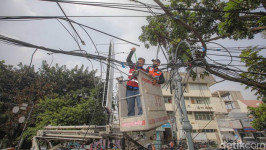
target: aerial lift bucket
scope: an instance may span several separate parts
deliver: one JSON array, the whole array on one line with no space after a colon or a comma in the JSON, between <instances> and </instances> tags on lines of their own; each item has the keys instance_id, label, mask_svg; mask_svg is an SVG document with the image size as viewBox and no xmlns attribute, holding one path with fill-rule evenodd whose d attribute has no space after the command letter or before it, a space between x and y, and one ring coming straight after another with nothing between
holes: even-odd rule
<instances>
[{"instance_id":1,"label":"aerial lift bucket","mask_svg":"<svg viewBox=\"0 0 266 150\"><path fill-rule=\"evenodd\" d=\"M158 127L168 122L168 117L167 115L163 97L161 87L161 85L156 83L155 85L152 84L152 80L155 79L151 77L146 73L140 70L136 72L137 76L140 94L135 96L140 96L142 107L143 114L142 115L138 115L137 104L135 104L135 110L136 114L137 115L128 117L128 109L126 93L126 82L118 82L118 98L119 110L120 130L121 132L140 131L147 131Z\"/></svg>"}]
</instances>

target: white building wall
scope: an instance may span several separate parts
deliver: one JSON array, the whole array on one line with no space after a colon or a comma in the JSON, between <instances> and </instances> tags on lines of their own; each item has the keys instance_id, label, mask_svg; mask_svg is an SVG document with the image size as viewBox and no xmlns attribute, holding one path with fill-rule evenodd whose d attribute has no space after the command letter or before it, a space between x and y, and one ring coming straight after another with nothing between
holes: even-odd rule
<instances>
[{"instance_id":1,"label":"white building wall","mask_svg":"<svg viewBox=\"0 0 266 150\"><path fill-rule=\"evenodd\" d=\"M241 111L241 112L246 113L250 112L249 111L246 104L242 103L241 101L237 100L239 107Z\"/></svg>"},{"instance_id":2,"label":"white building wall","mask_svg":"<svg viewBox=\"0 0 266 150\"><path fill-rule=\"evenodd\" d=\"M210 99L212 104L214 108L215 113L218 114L222 114L227 113L227 109L225 103L219 98L215 97L211 97Z\"/></svg>"}]
</instances>

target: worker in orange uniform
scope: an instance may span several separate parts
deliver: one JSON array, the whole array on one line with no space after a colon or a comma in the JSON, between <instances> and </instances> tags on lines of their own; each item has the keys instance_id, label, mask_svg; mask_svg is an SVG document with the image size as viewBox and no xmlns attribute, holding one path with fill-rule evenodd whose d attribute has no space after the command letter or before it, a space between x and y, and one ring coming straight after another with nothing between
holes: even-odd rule
<instances>
[{"instance_id":1,"label":"worker in orange uniform","mask_svg":"<svg viewBox=\"0 0 266 150\"><path fill-rule=\"evenodd\" d=\"M146 68L146 72L150 74L149 75L155 78L152 82L154 86L157 82L159 84L163 84L165 81L163 74L163 72L158 68L160 64L161 63L159 59L152 59L153 65L154 66L150 66Z\"/></svg>"}]
</instances>

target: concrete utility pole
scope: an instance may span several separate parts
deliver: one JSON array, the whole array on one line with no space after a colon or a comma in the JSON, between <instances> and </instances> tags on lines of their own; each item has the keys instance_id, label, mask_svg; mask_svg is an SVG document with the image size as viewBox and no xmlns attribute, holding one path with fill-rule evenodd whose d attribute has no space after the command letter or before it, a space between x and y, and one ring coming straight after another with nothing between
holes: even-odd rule
<instances>
[{"instance_id":1,"label":"concrete utility pole","mask_svg":"<svg viewBox=\"0 0 266 150\"><path fill-rule=\"evenodd\" d=\"M178 71L178 67L175 67L173 71L174 74L173 79L173 83L175 91L175 98L176 106L180 106L181 111L178 112L182 112L180 114L181 117L182 115L181 123L182 121L182 129L186 132L186 136L189 148L189 150L194 150L194 146L191 134L192 130L192 125L191 125L189 120L188 119L187 110L186 112L186 107L184 99L183 91L181 83L182 82L182 78L179 73Z\"/></svg>"},{"instance_id":2,"label":"concrete utility pole","mask_svg":"<svg viewBox=\"0 0 266 150\"><path fill-rule=\"evenodd\" d=\"M110 61L112 60L110 59L115 59L114 48L114 44L113 40L110 41L108 57L107 61L107 65L106 78L104 88L104 92L103 96L102 107L106 110L107 114L107 125L109 125L111 123L112 119L111 120L112 112L113 90L113 85L114 71L114 67L113 69L114 63Z\"/></svg>"}]
</instances>

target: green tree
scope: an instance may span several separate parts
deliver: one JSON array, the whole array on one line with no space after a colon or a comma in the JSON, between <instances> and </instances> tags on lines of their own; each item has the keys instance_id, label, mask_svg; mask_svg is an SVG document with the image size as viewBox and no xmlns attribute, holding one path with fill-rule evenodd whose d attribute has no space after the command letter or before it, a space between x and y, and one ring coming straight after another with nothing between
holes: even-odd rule
<instances>
[{"instance_id":1,"label":"green tree","mask_svg":"<svg viewBox=\"0 0 266 150\"><path fill-rule=\"evenodd\" d=\"M4 64L4 61L0 61L0 102L2 103L1 108L1 116L5 118L1 119L0 130L3 134L0 135L1 139L5 137L6 140L9 145L14 141L21 131L23 124L18 124L18 119L22 116L26 116L28 111L29 111L30 107L27 107L27 110L23 111L21 110L15 114L11 111L14 106L19 106L23 103L31 104L31 101L35 101L41 98L50 93L50 84L40 80L37 73L34 70L34 66L31 67L23 65L20 63L17 68L13 68L13 66Z\"/></svg>"},{"instance_id":2,"label":"green tree","mask_svg":"<svg viewBox=\"0 0 266 150\"><path fill-rule=\"evenodd\" d=\"M252 122L252 127L257 130L260 131L262 131L266 129L266 104L264 103L261 104L257 107L256 108L250 107L249 108L250 112L251 111L250 113L254 116L254 120Z\"/></svg>"},{"instance_id":3,"label":"green tree","mask_svg":"<svg viewBox=\"0 0 266 150\"><path fill-rule=\"evenodd\" d=\"M1 113L1 125L0 123L1 140L4 136L7 142L6 144L10 146L17 144L18 137L20 136L24 124L19 124L17 120L23 115L26 116L30 109L34 107L34 111L28 123L28 127L23 136L26 137L30 137L36 135L36 131L46 125L79 125L91 123L93 124L103 124L105 120L104 112L100 106L95 104L100 104L102 92L103 83L101 82L99 77L95 76L96 71L90 71L82 65L79 69L78 65L72 69L68 69L64 66L54 65L56 66L51 67L44 61L41 67L38 71L34 71L34 66L30 66L19 64L17 68L9 65L5 65L3 60L0 63L0 101ZM16 105L20 105L23 103L28 103L29 105L26 111L22 111L16 114L12 113L12 108ZM93 111L95 107L97 107L94 118L91 122ZM27 140L23 148L29 148L30 144ZM34 102L34 106L30 105Z\"/></svg>"},{"instance_id":4,"label":"green tree","mask_svg":"<svg viewBox=\"0 0 266 150\"><path fill-rule=\"evenodd\" d=\"M241 61L245 63L245 65L247 68L247 72L241 73L241 75L242 77L250 80L259 82L265 84L266 84L266 62L263 56L258 54L262 51L262 48L254 47L250 47L250 48L243 51L242 52L240 56L242 57L241 60ZM265 104L266 100L266 89L259 88L255 86L246 86L246 90L247 88L251 88L251 91L255 91L255 93L258 97L258 99L262 99ZM251 59L244 59L245 57L249 57Z\"/></svg>"},{"instance_id":5,"label":"green tree","mask_svg":"<svg viewBox=\"0 0 266 150\"><path fill-rule=\"evenodd\" d=\"M236 40L243 39L250 39L254 38L254 35L260 33L265 34L266 24L266 15L265 17L266 2L259 0L232 0L228 1L212 0L204 0L200 1L192 0L170 0L169 4L165 5L158 0L154 0L164 11L166 15L155 16L157 17L147 17L148 25L142 26L142 33L139 37L140 41L144 42L146 48L153 46L161 45L168 49L169 54L175 52L182 61L189 64L194 61L189 48L183 45L180 46L180 51L176 53L175 51L178 44L180 43L181 39L189 41L192 45L196 42L201 42L203 48L207 48L206 43L219 39L227 38ZM252 47L242 52L241 57L242 57L241 61L247 66L247 72L240 73L240 77L235 77L228 74L221 73L209 66L204 58L201 65L204 65L209 73L230 81L239 82L246 85L246 87L256 91L257 98L263 98L265 103L265 92L266 87L265 78L265 58L259 54L260 49L256 47ZM263 129L258 125L265 125L265 116L258 116L265 111L265 104L263 106L253 109L255 119L254 124L254 128L258 128ZM206 55L206 50L203 55L199 55L204 57Z\"/></svg>"},{"instance_id":6,"label":"green tree","mask_svg":"<svg viewBox=\"0 0 266 150\"><path fill-rule=\"evenodd\" d=\"M55 98L46 98L40 101L38 105L38 109L33 118L35 120L35 124L32 124L27 130L23 136L29 141L31 141L32 137L36 135L37 131L48 125L82 125L86 124L97 125L105 125L105 117L103 108L99 106L100 101L94 98L102 89L98 89L88 90L88 88L84 88L79 90L69 92L64 96L55 96ZM87 93L90 93L90 97L87 96Z\"/></svg>"},{"instance_id":7,"label":"green tree","mask_svg":"<svg viewBox=\"0 0 266 150\"><path fill-rule=\"evenodd\" d=\"M263 1L257 0L235 0L226 2L218 0L205 0L201 1L191 0L171 0L169 5L164 5L158 0L153 0L165 11L166 15L164 15L153 17L147 17L148 25L142 26L142 33L139 38L142 42L146 43L147 46L151 45L155 46L159 43L164 45L170 42L178 43L179 39L185 39L192 42L199 41L198 37L194 33L192 29L196 30L201 36L204 41L207 42L218 39L223 38L232 38L236 40L241 39L252 39L254 35L265 30L266 28L266 21L265 12L257 13L250 13L250 12L259 8L261 4L264 4Z\"/></svg>"},{"instance_id":8,"label":"green tree","mask_svg":"<svg viewBox=\"0 0 266 150\"><path fill-rule=\"evenodd\" d=\"M207 0L200 1L192 0L171 0L169 4L165 5L158 0L154 0L163 10L167 14L154 17L147 17L148 25L142 26L142 33L139 37L140 41L144 42L148 49L150 45L154 46L161 45L169 49L169 53L175 52L177 45L180 43L181 39L189 41L192 45L196 42L201 42L202 46L206 48L206 43L214 40L228 38L236 40L241 39L252 39L256 33L260 33L266 29L265 11L265 2L258 0L231 0L233 1ZM240 77L231 76L228 74L217 71L208 64L204 58L202 62L208 72L224 79L236 82L239 82L256 89L266 89L266 84L260 82L254 78L246 79L243 75ZM181 45L178 53L176 53L181 60L185 63L189 63L194 62L190 50L187 46ZM258 9L264 11L256 13L253 11ZM206 51L201 55L201 57L205 57ZM262 4L264 7L260 7Z\"/></svg>"}]
</instances>

